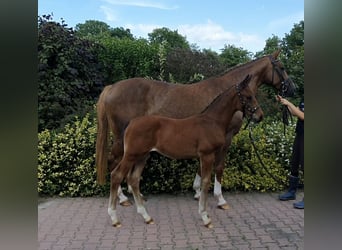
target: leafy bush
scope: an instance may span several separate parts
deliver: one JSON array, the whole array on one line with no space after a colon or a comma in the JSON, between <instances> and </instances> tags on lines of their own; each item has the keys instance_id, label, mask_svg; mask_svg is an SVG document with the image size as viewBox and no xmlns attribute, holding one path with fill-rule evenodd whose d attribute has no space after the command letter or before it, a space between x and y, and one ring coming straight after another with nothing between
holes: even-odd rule
<instances>
[{"instance_id":1,"label":"leafy bush","mask_svg":"<svg viewBox=\"0 0 342 250\"><path fill-rule=\"evenodd\" d=\"M43 195L76 196L88 196L92 195L103 194L109 187L100 187L96 184L95 155L95 142L96 134L95 119L91 119L88 114L81 121L78 117L73 124L67 124L62 132L57 133L47 130L45 130L38 134L38 194Z\"/></svg>"},{"instance_id":2,"label":"leafy bush","mask_svg":"<svg viewBox=\"0 0 342 250\"><path fill-rule=\"evenodd\" d=\"M266 171L259 161L250 139L248 130L241 130L238 135L233 138L233 141L226 159L226 166L230 165L224 169L224 176L222 185L225 190L241 190L248 191L252 190L265 191L272 191L279 190L284 188L283 184L287 185L287 176L289 172L289 160L291 156L295 125L294 123L287 127L286 133L284 134L282 122L266 121L252 129L252 136L258 152L266 168ZM275 180L267 173L269 173L277 180Z\"/></svg>"},{"instance_id":3,"label":"leafy bush","mask_svg":"<svg viewBox=\"0 0 342 250\"><path fill-rule=\"evenodd\" d=\"M43 195L76 196L106 195L109 191L109 173L107 185L102 187L97 185L96 180L95 155L96 125L96 119L87 114L83 119L76 118L74 122L66 125L62 131L56 132L45 130L38 134L38 194ZM273 191L285 188L265 172L257 158L246 130L241 130L234 138L227 157L222 186L224 190L234 190L249 191L253 190L264 191ZM179 192L190 190L199 164L198 160L172 160L153 152L142 175L141 186L142 193ZM286 184L289 171L289 162L294 134L294 123L287 127L286 135L283 131L283 126L281 122L265 121L253 128L253 135L259 153L269 172Z\"/></svg>"}]
</instances>

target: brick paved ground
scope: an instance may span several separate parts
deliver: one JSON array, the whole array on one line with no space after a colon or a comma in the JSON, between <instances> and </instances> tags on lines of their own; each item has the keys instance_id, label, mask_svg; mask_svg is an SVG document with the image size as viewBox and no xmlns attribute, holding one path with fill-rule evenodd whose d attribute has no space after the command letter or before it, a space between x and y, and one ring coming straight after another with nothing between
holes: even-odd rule
<instances>
[{"instance_id":1,"label":"brick paved ground","mask_svg":"<svg viewBox=\"0 0 342 250\"><path fill-rule=\"evenodd\" d=\"M198 205L190 193L179 195L150 195L146 204L147 210L155 221L155 225L145 225L140 215L136 213L136 207L124 207L118 206L118 213L122 224L122 228L113 228L107 212L108 198L57 198L39 199L38 210L38 235L39 249L87 249L92 250L101 249L221 249L304 249L304 210L293 209L293 201L277 201L277 193L223 193L231 208L226 211L217 209L215 200L211 193L208 203L208 211L214 225L214 229L208 229L203 226L202 221L198 213ZM304 194L300 191L296 200L301 200Z\"/></svg>"}]
</instances>

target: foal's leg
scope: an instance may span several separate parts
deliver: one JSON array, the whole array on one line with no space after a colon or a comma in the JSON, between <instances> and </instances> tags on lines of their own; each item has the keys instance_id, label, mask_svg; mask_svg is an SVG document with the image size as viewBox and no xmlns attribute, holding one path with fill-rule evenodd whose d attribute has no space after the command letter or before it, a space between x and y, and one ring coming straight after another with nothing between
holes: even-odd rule
<instances>
[{"instance_id":1,"label":"foal's leg","mask_svg":"<svg viewBox=\"0 0 342 250\"><path fill-rule=\"evenodd\" d=\"M145 165L146 161L148 157L147 157L135 164L133 171L128 175L127 181L130 186L132 190L136 206L137 206L137 213L141 214L146 224L154 224L153 220L147 212L147 211L144 206L144 201L142 196L140 192L140 178Z\"/></svg>"},{"instance_id":2,"label":"foal's leg","mask_svg":"<svg viewBox=\"0 0 342 250\"><path fill-rule=\"evenodd\" d=\"M121 223L119 221L116 211L116 206L118 195L118 190L122 181L132 167L134 163L132 162L126 162L124 158L118 165L111 173L111 178L110 195L108 207L108 213L111 218L113 227L121 227Z\"/></svg>"},{"instance_id":3,"label":"foal's leg","mask_svg":"<svg viewBox=\"0 0 342 250\"><path fill-rule=\"evenodd\" d=\"M227 147L223 147L225 148L220 152L217 154L216 159L214 171L215 171L214 193L214 195L218 200L218 204L217 207L221 209L225 210L229 209L229 206L223 196L222 191L222 184L221 186L223 173L224 168L224 164L225 156L227 153Z\"/></svg>"},{"instance_id":4,"label":"foal's leg","mask_svg":"<svg viewBox=\"0 0 342 250\"><path fill-rule=\"evenodd\" d=\"M229 206L226 201L223 197L222 192L222 186L221 186L224 167L224 157L228 150L224 150L224 154L221 158L220 156L219 162L217 162L214 170L215 172L215 176L214 195L218 201L218 208L225 210L229 209ZM197 201L200 197L201 193L201 187L200 189L201 181L201 171L200 167L199 167L194 180L193 184L193 188L195 191L195 193L194 197Z\"/></svg>"},{"instance_id":5,"label":"foal's leg","mask_svg":"<svg viewBox=\"0 0 342 250\"><path fill-rule=\"evenodd\" d=\"M201 216L205 226L209 228L212 228L213 226L207 212L207 205L208 191L210 186L211 178L211 173L215 158L214 154L211 154L203 156L200 157L201 167L202 180L201 187L201 193L199 201L199 213Z\"/></svg>"},{"instance_id":6,"label":"foal's leg","mask_svg":"<svg viewBox=\"0 0 342 250\"><path fill-rule=\"evenodd\" d=\"M112 147L112 152L111 156L108 161L110 167L110 171L112 171L114 167L112 166L117 166L118 164L121 160L124 152L123 151L123 146L122 139L118 138L117 138L113 144ZM118 189L118 193L119 201L120 205L125 206L131 206L132 204L129 200L127 196L126 197L122 190L121 185L120 185Z\"/></svg>"},{"instance_id":7,"label":"foal's leg","mask_svg":"<svg viewBox=\"0 0 342 250\"><path fill-rule=\"evenodd\" d=\"M195 192L194 198L195 200L199 200L201 192L200 185L201 187L201 168L199 165L193 184L193 188Z\"/></svg>"}]
</instances>

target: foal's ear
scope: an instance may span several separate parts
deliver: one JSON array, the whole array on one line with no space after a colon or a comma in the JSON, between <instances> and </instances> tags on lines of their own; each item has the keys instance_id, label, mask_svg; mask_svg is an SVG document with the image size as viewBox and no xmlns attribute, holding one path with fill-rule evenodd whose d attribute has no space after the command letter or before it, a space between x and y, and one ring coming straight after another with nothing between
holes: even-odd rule
<instances>
[{"instance_id":1,"label":"foal's ear","mask_svg":"<svg viewBox=\"0 0 342 250\"><path fill-rule=\"evenodd\" d=\"M241 89L243 89L247 87L250 82L250 81L252 77L252 75L248 74L245 78L241 83L240 86L241 84Z\"/></svg>"},{"instance_id":2,"label":"foal's ear","mask_svg":"<svg viewBox=\"0 0 342 250\"><path fill-rule=\"evenodd\" d=\"M278 49L278 50L272 53L272 57L275 59L277 59L277 58L281 51L281 49Z\"/></svg>"}]
</instances>

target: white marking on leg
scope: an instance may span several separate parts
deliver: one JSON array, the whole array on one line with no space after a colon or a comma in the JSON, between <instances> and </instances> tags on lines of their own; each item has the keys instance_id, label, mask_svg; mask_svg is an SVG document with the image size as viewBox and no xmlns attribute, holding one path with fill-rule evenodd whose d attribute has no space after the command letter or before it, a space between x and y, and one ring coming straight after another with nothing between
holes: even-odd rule
<instances>
[{"instance_id":1,"label":"white marking on leg","mask_svg":"<svg viewBox=\"0 0 342 250\"><path fill-rule=\"evenodd\" d=\"M111 218L113 224L117 223L118 221L118 219L116 211L117 210L113 210L113 209L109 207L108 209L108 213Z\"/></svg>"},{"instance_id":2,"label":"white marking on leg","mask_svg":"<svg viewBox=\"0 0 342 250\"><path fill-rule=\"evenodd\" d=\"M108 210L108 214L111 218L113 226L114 225L118 223L119 223L118 217L117 216L116 209L114 209L112 203L113 205L113 200L112 195L110 195L109 200L108 208L107 212Z\"/></svg>"},{"instance_id":3,"label":"white marking on leg","mask_svg":"<svg viewBox=\"0 0 342 250\"><path fill-rule=\"evenodd\" d=\"M128 200L128 197L124 195L123 191L122 190L121 185L119 185L118 191L119 203L122 204L120 203L124 202Z\"/></svg>"},{"instance_id":4,"label":"white marking on leg","mask_svg":"<svg viewBox=\"0 0 342 250\"><path fill-rule=\"evenodd\" d=\"M128 185L128 191L131 195L133 192L131 185Z\"/></svg>"},{"instance_id":5,"label":"white marking on leg","mask_svg":"<svg viewBox=\"0 0 342 250\"><path fill-rule=\"evenodd\" d=\"M203 221L204 225L209 225L207 224L211 223L211 220L208 215L207 211L205 211L204 202L202 198L200 198L199 205L199 213Z\"/></svg>"},{"instance_id":6,"label":"white marking on leg","mask_svg":"<svg viewBox=\"0 0 342 250\"><path fill-rule=\"evenodd\" d=\"M195 191L196 192L194 197L195 199L199 199L201 190L200 189L201 182L201 178L196 172L196 174L193 184L193 188Z\"/></svg>"},{"instance_id":7,"label":"white marking on leg","mask_svg":"<svg viewBox=\"0 0 342 250\"><path fill-rule=\"evenodd\" d=\"M144 206L137 206L137 212L142 215L143 219L144 217L145 222L151 221L152 218L150 217L146 210Z\"/></svg>"},{"instance_id":8,"label":"white marking on leg","mask_svg":"<svg viewBox=\"0 0 342 250\"><path fill-rule=\"evenodd\" d=\"M223 205L227 203L225 199L223 198L222 191L222 187L220 183L218 181L216 175L215 176L214 193L215 196L218 200L218 204L219 206Z\"/></svg>"}]
</instances>

